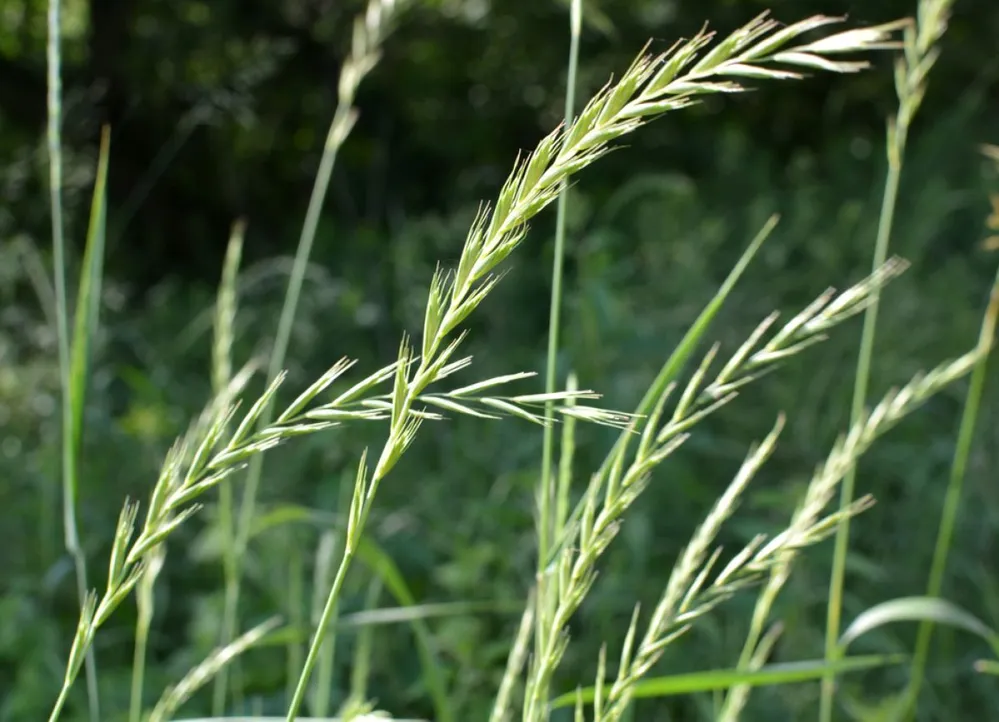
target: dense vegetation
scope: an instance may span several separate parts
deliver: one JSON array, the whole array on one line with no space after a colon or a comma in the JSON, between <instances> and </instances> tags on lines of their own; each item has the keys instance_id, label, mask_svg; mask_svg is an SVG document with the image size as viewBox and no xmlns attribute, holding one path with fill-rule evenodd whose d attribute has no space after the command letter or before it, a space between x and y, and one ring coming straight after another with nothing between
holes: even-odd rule
<instances>
[{"instance_id":1,"label":"dense vegetation","mask_svg":"<svg viewBox=\"0 0 999 722\"><path fill-rule=\"evenodd\" d=\"M527 418L543 410L516 396L544 390L559 181L538 192L549 205L522 238L516 225L485 235L512 249L501 281L459 326L469 334L454 358L473 357L436 400L420 401L422 360L448 351L423 342L434 331L432 278L441 310L461 296L434 269L458 269L482 199L523 198L503 184L519 152L523 158L563 119L567 80L574 78L577 114L611 77L619 83L644 43L657 55L710 20L716 45L768 7L784 23L819 13L849 15L845 25L816 29L799 42L917 14L912 0L688 3L632 0L583 1L578 67L569 73L569 3L384 0L359 53L354 24L365 4L250 0L72 0L61 4L62 137L55 155L47 137L47 2L6 0L0 12L0 294L0 721L47 719L57 698L80 615L80 561L87 562L87 585L105 593L109 558L122 551L118 519L126 498L139 502L135 539L161 522L146 516L155 488L183 488L196 474L225 467L237 441L213 443L216 468L194 453L207 433L227 440L279 369L287 370L269 421L344 356L359 362L332 385L335 394L400 358L408 370L362 390L391 403L364 406L317 393L299 435L209 486L195 515L135 558L140 577L93 639L93 669L82 662L61 719L87 719L99 698L101 720L136 720L215 647L279 614L281 625L190 698L182 713L286 714L315 625L343 555L359 460L365 448L369 488L384 444L403 446L414 403L450 417L426 420L377 493L333 614L334 643L322 648L302 713L347 715L356 704L440 722L489 718L537 571L539 543L552 570L582 546L552 503L553 529L571 532L565 549L537 530L542 456L559 465L573 447L571 505L579 500L629 419L578 410L572 445L556 424L553 447ZM831 472L838 434L865 424L852 409L864 300L883 289L866 398L869 407L906 383L922 408L892 407L890 433L842 453L863 455L853 496L877 501L853 519L846 558L803 522L791 573L760 631L751 621L771 565L747 566L745 584L706 599L689 632L664 648L648 677L734 668L748 648L768 664L824 658L831 571L846 565L841 628L884 601L926 595L942 517L956 519L939 606L914 604L905 622L873 626L849 649L878 664L837 679L835 719L874 720L920 677L916 622L936 610L938 623L915 708L920 719L987 719L999 702L989 631L998 627L999 393L975 347L995 274L999 165L980 145L999 141L999 7L991 0L957 0L943 36L934 37L932 10L949 4L923 0L918 27L940 59L903 95L901 116L919 107L901 147L904 159L889 251L911 264L863 286L846 314L813 307L812 325L785 341L796 351L771 370L765 353L735 367L754 381L698 423L681 447L663 456L598 563L598 578L566 625L571 641L546 690L536 665L557 647L540 622L513 709L528 722L547 714L530 703L594 684L602 644L607 646L606 678L613 680L636 602L646 620L684 564L703 521L741 469L754 477L725 525L705 539L727 550L717 570L757 536L793 528L803 502ZM565 268L555 387L572 374L600 400L555 395L564 422L576 403L633 412L683 342L762 226L769 231L681 371L662 422L664 443L680 435L684 387L708 408L729 389L711 380L770 312L782 311L767 340L829 286L845 289L869 276L885 191L885 120L900 113L891 67L900 49L864 48L833 60L868 60L873 68L846 74L810 68L806 80L741 76L753 93L712 93L616 140L609 156L582 161L564 205ZM732 691L613 701L606 719L735 719L739 686ZM331 119L341 141L293 313L279 318ZM754 689L741 719L812 719L827 711L816 679ZM53 253L49 168L60 157L68 261ZM471 402L455 388L522 370L539 376L485 389L508 404ZM59 353L83 348L87 369L67 385L80 403L63 404ZM78 475L72 509L82 546L66 544L66 459ZM217 405L189 432L209 398L227 401L230 384L244 401L225 424ZM694 370L715 340L720 356L699 388ZM61 268L70 277L68 324L55 274ZM65 452L65 424L81 429L79 448ZM913 377L961 357L943 376ZM773 449L767 441L781 411L787 415ZM73 331L72 348L59 348L60 325ZM240 368L253 360L258 372L240 385ZM267 444L266 434L247 441L247 455ZM101 152L103 126L110 126L110 154ZM474 256L491 265L488 242Z\"/></svg>"}]
</instances>

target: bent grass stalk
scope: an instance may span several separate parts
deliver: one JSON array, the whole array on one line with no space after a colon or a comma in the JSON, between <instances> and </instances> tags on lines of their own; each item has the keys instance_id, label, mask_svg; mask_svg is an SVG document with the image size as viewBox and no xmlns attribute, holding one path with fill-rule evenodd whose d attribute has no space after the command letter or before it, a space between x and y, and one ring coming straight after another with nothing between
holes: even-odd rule
<instances>
[{"instance_id":1,"label":"bent grass stalk","mask_svg":"<svg viewBox=\"0 0 999 722\"><path fill-rule=\"evenodd\" d=\"M925 94L927 77L938 55L937 43L945 32L952 0L919 0L917 24L907 25L904 35L903 53L895 67L895 82L899 103L897 117L889 121L887 141L888 167L872 265L877 268L887 257L909 128ZM845 516L835 538L833 564L830 579L826 623L825 656L827 663L838 660L838 638L840 633L846 560L849 544L850 518ZM857 422L862 415L867 399L879 303L876 296L865 315L857 364L851 411L852 422ZM836 677L830 675L823 678L820 701L820 722L831 722ZM852 503L857 470L851 469L842 483L840 506L845 509Z\"/></svg>"}]
</instances>

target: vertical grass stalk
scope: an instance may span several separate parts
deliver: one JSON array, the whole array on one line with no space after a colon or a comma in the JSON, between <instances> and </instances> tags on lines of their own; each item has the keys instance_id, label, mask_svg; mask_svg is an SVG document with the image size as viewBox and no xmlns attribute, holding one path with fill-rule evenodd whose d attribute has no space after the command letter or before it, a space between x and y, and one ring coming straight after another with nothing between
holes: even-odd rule
<instances>
[{"instance_id":1,"label":"vertical grass stalk","mask_svg":"<svg viewBox=\"0 0 999 722\"><path fill-rule=\"evenodd\" d=\"M99 302L99 282L96 298L77 299L90 302L76 309L78 335L75 340L74 358L71 362L66 275L66 261L62 196L61 109L61 0L49 0L47 16L47 143L49 166L51 221L59 364L62 401L62 480L64 543L73 561L79 603L82 609L86 602L88 588L86 558L80 543L76 518L79 444L86 382L87 340L96 319L96 306ZM92 228L96 220L98 233L88 238L87 253L91 257L81 271L81 296L94 290L92 283L99 280L103 259L103 217L91 215ZM100 711L96 664L93 649L88 649L85 660L89 715L92 722L100 722ZM100 170L93 204L103 210L103 191ZM99 255L93 253L92 242L97 242L99 236L101 247Z\"/></svg>"},{"instance_id":2,"label":"vertical grass stalk","mask_svg":"<svg viewBox=\"0 0 999 722\"><path fill-rule=\"evenodd\" d=\"M352 130L358 115L354 103L358 86L380 58L380 47L397 9L398 0L370 0L364 16L355 21L351 51L341 71L338 88L338 103L327 135L306 213L284 299L274 344L269 360L267 383L271 384L283 370L292 328L304 280L332 173L339 150ZM234 567L237 580L241 580L243 561L255 513L257 496L263 467L262 454L251 459L240 506L234 546ZM227 626L223 646L230 641L238 608L241 582L237 581L232 593L226 596L225 618ZM258 422L261 429L273 421L273 400L265 406Z\"/></svg>"},{"instance_id":3,"label":"vertical grass stalk","mask_svg":"<svg viewBox=\"0 0 999 722\"><path fill-rule=\"evenodd\" d=\"M942 511L926 593L926 597L940 597L949 553L959 509L965 472L973 441L986 375L987 363L995 335L999 305L999 271L998 269L990 293L990 298L982 323L977 349L981 355L972 374L960 423L956 445ZM914 710L925 672L934 625L932 621L922 621L919 626L911 668L910 681L905 701L908 712Z\"/></svg>"},{"instance_id":4,"label":"vertical grass stalk","mask_svg":"<svg viewBox=\"0 0 999 722\"><path fill-rule=\"evenodd\" d=\"M340 541L338 533L333 530L326 530L321 533L314 559L313 595L310 621L313 629L319 624L322 614L324 598L323 592L330 587L330 580L334 572L335 561L339 553ZM330 692L335 660L336 636L333 632L326 640L320 652L316 679L312 689L310 700L311 713L315 716L327 717L330 704ZM289 699L294 695L294 686L296 678L303 665L301 659L289 677ZM349 493L347 485L342 486ZM334 612L338 617L338 609ZM295 653L301 658L300 652Z\"/></svg>"},{"instance_id":5,"label":"vertical grass stalk","mask_svg":"<svg viewBox=\"0 0 999 722\"><path fill-rule=\"evenodd\" d=\"M131 678L129 712L129 722L141 722L142 718L144 697L144 682L149 634L155 609L154 586L165 561L165 548L161 547L152 554L147 567L135 588L137 611Z\"/></svg>"},{"instance_id":6,"label":"vertical grass stalk","mask_svg":"<svg viewBox=\"0 0 999 722\"><path fill-rule=\"evenodd\" d=\"M558 197L553 264L552 268L550 306L545 379L545 393L551 394L556 391L556 384L560 325L568 195L568 180L564 180ZM550 423L544 427L541 477L542 491L540 498L541 512L538 522L539 551L538 572L542 572L554 530L551 503L556 494L553 481L554 427ZM571 37L568 65L564 127L571 127L574 116L576 79L578 68L579 41L582 11L581 0L571 0ZM546 416L551 417L555 402L549 401L545 406Z\"/></svg>"},{"instance_id":7,"label":"vertical grass stalk","mask_svg":"<svg viewBox=\"0 0 999 722\"><path fill-rule=\"evenodd\" d=\"M537 534L538 538L537 567L537 613L535 617L535 648L537 653L544 648L545 636L551 627L551 616L556 600L548 591L549 584L545 578L552 540L562 534L558 526L561 503L553 504L558 493L553 467L555 429L551 423L543 428L542 464L538 498ZM567 211L569 186L566 178L562 183L557 202L556 231L554 241L545 381L545 394L555 393L558 359ZM574 119L575 97L582 18L582 0L570 0L570 41L564 114L564 127L571 127ZM546 404L545 415L551 419L554 409L554 401Z\"/></svg>"},{"instance_id":8,"label":"vertical grass stalk","mask_svg":"<svg viewBox=\"0 0 999 722\"><path fill-rule=\"evenodd\" d=\"M839 657L838 639L840 630L846 560L849 546L850 516L843 515L835 535L833 562L829 587L826 625L825 656L827 662L837 661ZM863 416L866 404L881 290L876 290L865 313L851 405L851 425L857 423ZM886 259L901 173L901 152L904 142L889 143L888 168L872 268L877 269ZM825 676L821 686L820 722L831 722L835 677ZM840 492L840 510L847 509L855 501L856 467L852 467L843 480ZM901 134L896 130L895 137L900 138Z\"/></svg>"},{"instance_id":9,"label":"vertical grass stalk","mask_svg":"<svg viewBox=\"0 0 999 722\"><path fill-rule=\"evenodd\" d=\"M917 11L917 23L907 26L904 36L903 55L896 63L894 80L900 107L895 118L889 120L886 145L888 165L872 265L875 270L886 261L897 202L903 162L910 125L921 104L926 88L927 75L939 53L935 45L945 31L952 0L920 0ZM841 621L846 560L849 547L850 517L844 514L837 529L829 588L826 625L825 656L827 662L837 661L841 653L838 643ZM865 313L851 405L851 423L855 423L863 416L867 398L881 291L876 290ZM820 722L831 722L835 681L835 675L827 675L822 680L820 702ZM845 510L854 502L856 471L855 467L848 472L841 485L840 510Z\"/></svg>"},{"instance_id":10,"label":"vertical grass stalk","mask_svg":"<svg viewBox=\"0 0 999 722\"><path fill-rule=\"evenodd\" d=\"M238 293L237 282L246 227L242 219L233 224L227 249L216 305L212 362L212 382L214 395L219 399L232 382L232 348L234 340ZM231 479L223 479L219 486L219 525L222 531L222 552L224 587L223 620L219 644L224 648L236 637L236 613L240 576L236 538L234 493ZM212 714L218 717L224 713L229 675L229 665L223 665L213 680L212 701Z\"/></svg>"},{"instance_id":11,"label":"vertical grass stalk","mask_svg":"<svg viewBox=\"0 0 999 722\"><path fill-rule=\"evenodd\" d=\"M288 584L287 604L290 628L304 632L307 625L304 603L305 558L298 539L298 534L293 533L289 553L287 586ZM294 681L304 659L304 645L297 633L286 645L286 694L289 698L294 690Z\"/></svg>"}]
</instances>

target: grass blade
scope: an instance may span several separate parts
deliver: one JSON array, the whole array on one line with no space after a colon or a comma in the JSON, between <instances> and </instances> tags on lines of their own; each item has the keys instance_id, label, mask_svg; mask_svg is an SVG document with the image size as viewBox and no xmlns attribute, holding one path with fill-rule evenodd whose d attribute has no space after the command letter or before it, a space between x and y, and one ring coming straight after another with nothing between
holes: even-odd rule
<instances>
[{"instance_id":1,"label":"grass blade","mask_svg":"<svg viewBox=\"0 0 999 722\"><path fill-rule=\"evenodd\" d=\"M64 390L63 437L64 527L67 550L73 558L79 597L82 606L88 588L86 558L79 541L76 519L76 502L78 491L81 447L88 380L91 360L91 344L98 330L104 259L106 216L106 190L110 145L110 129L103 127L86 241L74 314L74 327L71 343L68 373L68 389ZM96 675L96 665L92 650L88 650L85 663L91 716L99 719L99 704ZM61 290L62 299L57 310L60 317L60 347L62 351L68 309L65 302L65 259L57 263L57 278L62 277Z\"/></svg>"},{"instance_id":2,"label":"grass blade","mask_svg":"<svg viewBox=\"0 0 999 722\"><path fill-rule=\"evenodd\" d=\"M990 646L994 654L999 658L999 634L969 612L950 602L939 598L915 596L895 599L881 603L864 611L849 626L838 641L839 650L844 653L848 646L865 634L888 624L907 621L925 621L949 626L966 631L980 638Z\"/></svg>"},{"instance_id":3,"label":"grass blade","mask_svg":"<svg viewBox=\"0 0 999 722\"><path fill-rule=\"evenodd\" d=\"M661 368L655 379L649 387L635 411L635 417L649 414L663 396L670 384L674 383L701 342L712 322L723 306L725 301L748 267L753 258L776 227L780 217L775 214L771 216L747 247L711 300L701 312ZM604 470L609 469L614 459L623 454L633 434L627 429L621 435L604 462ZM566 523L567 531L578 521L586 500L584 496L576 506ZM568 539L564 533L548 556L546 567L550 565Z\"/></svg>"},{"instance_id":4,"label":"grass blade","mask_svg":"<svg viewBox=\"0 0 999 722\"><path fill-rule=\"evenodd\" d=\"M657 698L723 690L739 685L758 687L783 685L821 680L824 674L834 673L838 674L865 671L902 664L906 658L902 655L871 655L845 658L833 663L828 663L821 659L768 665L756 670L711 670L643 680L635 685L633 697L638 698ZM553 708L566 707L574 704L578 693L585 702L593 702L595 687L590 687L558 696L552 703Z\"/></svg>"},{"instance_id":5,"label":"grass blade","mask_svg":"<svg viewBox=\"0 0 999 722\"><path fill-rule=\"evenodd\" d=\"M555 435L553 424L547 423L543 428L541 471L536 494L538 509L536 520L538 545L537 554L536 580L537 608L534 633L536 655L544 647L546 633L551 629L550 611L555 607L550 583L543 573L549 557L552 540L560 534L557 503L555 498L558 494L553 466ZM569 186L569 181L566 177L562 182L557 201L556 226L552 269L545 381L545 393L554 394L556 390L557 361L561 320L562 288ZM576 94L576 81L579 57L579 46L582 24L582 0L570 0L570 43L564 111L564 127L571 127L575 116ZM545 419L554 417L554 401L547 401L544 408Z\"/></svg>"},{"instance_id":6,"label":"grass blade","mask_svg":"<svg viewBox=\"0 0 999 722\"><path fill-rule=\"evenodd\" d=\"M721 309L729 295L744 273L760 248L776 227L780 217L774 213L767 221L749 244L711 300L704 308L661 369L654 382L649 388L635 412L639 415L648 413L665 390L681 373L686 363L698 347L712 322Z\"/></svg>"}]
</instances>

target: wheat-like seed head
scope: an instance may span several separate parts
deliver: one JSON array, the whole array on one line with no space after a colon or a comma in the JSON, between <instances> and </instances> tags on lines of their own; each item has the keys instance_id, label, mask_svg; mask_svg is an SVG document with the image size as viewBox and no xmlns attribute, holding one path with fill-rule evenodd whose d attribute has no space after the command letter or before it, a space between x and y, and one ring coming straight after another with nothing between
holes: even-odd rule
<instances>
[{"instance_id":1,"label":"wheat-like seed head","mask_svg":"<svg viewBox=\"0 0 999 722\"><path fill-rule=\"evenodd\" d=\"M153 580L162 563L162 546L172 533L200 509L198 499L244 466L247 460L293 438L330 429L346 421L375 421L391 419L391 403L385 395L371 396L372 391L398 375L398 364L392 364L349 386L327 403L315 404L318 399L355 364L343 358L291 402L270 425L254 430L261 413L282 386L284 375L279 376L236 424L237 398L252 376L254 365L245 366L199 416L185 435L170 448L152 492L141 528L135 532L139 506L128 501L122 510L112 548L107 588L99 599L91 594L81 614L67 666L67 683L74 679L97 630L141 580ZM549 399L559 404L557 411L568 413L567 401L597 398L592 391L483 397L479 392L526 378L531 374L513 374L430 395L427 401L453 412L479 416L497 416L476 411L470 404L480 404L505 416L514 416L542 424L549 421L534 411ZM589 407L574 406L575 411L588 420L618 426L625 415ZM406 448L415 431L415 423L423 419L439 419L441 415L430 412L415 412L396 453ZM364 509L370 504L371 486L365 474L359 474L358 488L364 490ZM360 532L358 525L362 518L359 512L350 516L354 523L347 537L357 542ZM465 358L450 368L441 368L441 377L469 364Z\"/></svg>"},{"instance_id":2,"label":"wheat-like seed head","mask_svg":"<svg viewBox=\"0 0 999 722\"><path fill-rule=\"evenodd\" d=\"M919 0L916 22L907 24L903 36L903 52L895 66L895 85L899 103L898 114L889 127L888 154L893 163L898 164L907 140L908 129L921 104L926 91L928 75L939 55L938 43L946 30L954 0Z\"/></svg>"},{"instance_id":3,"label":"wheat-like seed head","mask_svg":"<svg viewBox=\"0 0 999 722\"><path fill-rule=\"evenodd\" d=\"M826 331L864 310L871 296L906 268L906 263L894 258L868 278L837 295L829 290L771 334L777 314L765 318L708 383L709 373L718 353L718 345L709 350L677 399L672 414L664 421L667 401L673 396L673 387L663 392L649 418L632 417L627 431L640 439L631 461L625 459L627 445L617 446L616 457L593 476L575 517L567 526L568 532L557 547L547 571L556 579L556 600L545 621L548 630L530 672L524 720L542 720L551 678L565 650L567 624L594 583L596 562L616 536L625 512L644 491L652 471L686 441L693 426L737 397L739 388L775 368L780 362L824 339ZM653 617L649 634L643 642L641 664L648 663L665 642L654 634L679 616L693 614L690 605L700 586L690 587L690 576L703 566L705 552L753 475L771 452L783 423L781 419L770 436L748 457L734 484L727 490L680 560L665 594ZM711 608L702 597L695 617ZM621 699L624 687L615 687L610 698ZM716 580L715 591L735 592ZM725 596L716 592L716 604Z\"/></svg>"},{"instance_id":4,"label":"wheat-like seed head","mask_svg":"<svg viewBox=\"0 0 999 722\"><path fill-rule=\"evenodd\" d=\"M692 105L699 94L743 91L740 80L765 78L786 79L801 77L795 68L853 72L867 66L863 63L830 59L838 54L886 48L900 23L832 35L816 43L787 47L802 34L837 21L820 16L780 29L777 23L762 15L699 57L701 51L709 45L713 35L704 32L658 56L640 55L617 84L609 84L592 99L570 126L549 133L532 153L516 164L492 209L484 208L473 222L454 272L437 271L433 276L427 302L419 357L407 338L402 338L390 401L390 432L370 476L360 467L357 480L365 480L365 489L354 494L350 516L355 522L348 536L343 564L349 563L350 554L380 483L412 441L420 418L413 415L413 405L429 385L439 379L465 336L450 337L499 282L493 271L525 238L528 222L556 198L565 180L609 152L609 143L668 111ZM536 690L547 685L549 666L536 667L540 681L527 696L526 717L533 720L540 711L541 697ZM585 587L585 578L576 580L580 588Z\"/></svg>"},{"instance_id":5,"label":"wheat-like seed head","mask_svg":"<svg viewBox=\"0 0 999 722\"><path fill-rule=\"evenodd\" d=\"M708 553L723 523L731 514L748 481L760 467L774 447L782 420L759 447L751 451L739 473L696 532L675 566L665 591L647 626L645 634L632 659L630 655L634 633L630 628L619 673L609 692L606 713L594 717L595 722L617 722L629 704L634 686L658 660L666 646L689 628L694 621L737 592L756 582L765 574L770 576L761 596L771 601L788 576L791 564L798 553L828 537L845 514L852 516L871 506L871 498L861 499L845 510L822 516L840 481L877 439L929 398L957 379L967 375L981 356L981 350L976 349L925 374L918 375L900 389L889 394L837 441L826 460L813 475L803 499L786 529L766 542L759 537L744 548L708 583L719 552ZM744 695L732 698L729 714L737 711ZM760 649L772 641L760 643L754 654L763 654Z\"/></svg>"},{"instance_id":6,"label":"wheat-like seed head","mask_svg":"<svg viewBox=\"0 0 999 722\"><path fill-rule=\"evenodd\" d=\"M343 144L357 120L357 112L354 103L357 91L361 83L380 60L383 42L390 31L400 8L409 0L373 0L367 4L365 14L355 19L350 51L341 69L338 84L338 102L336 114L331 124L327 144L339 148Z\"/></svg>"},{"instance_id":7,"label":"wheat-like seed head","mask_svg":"<svg viewBox=\"0 0 999 722\"><path fill-rule=\"evenodd\" d=\"M534 152L518 162L504 185L493 208L484 208L478 215L466 239L457 270L453 273L436 272L432 283L425 316L422 351L424 358L433 356L446 338L490 291L497 279L488 274L517 247L526 235L528 221L556 198L563 182L610 151L610 143L662 114L697 103L701 95L719 92L735 93L747 90L746 80L800 78L803 68L845 73L867 68L866 62L833 60L831 56L893 47L892 34L905 24L900 22L834 34L816 42L787 47L805 33L838 22L835 18L817 16L783 28L764 14L717 43L712 49L698 57L715 36L705 31L657 56L641 54L617 83L607 85L589 101L569 127L557 129L543 139Z\"/></svg>"}]
</instances>

